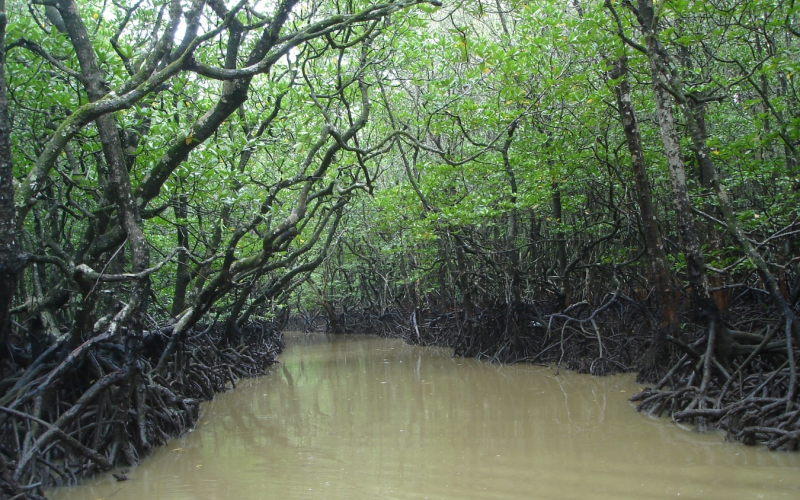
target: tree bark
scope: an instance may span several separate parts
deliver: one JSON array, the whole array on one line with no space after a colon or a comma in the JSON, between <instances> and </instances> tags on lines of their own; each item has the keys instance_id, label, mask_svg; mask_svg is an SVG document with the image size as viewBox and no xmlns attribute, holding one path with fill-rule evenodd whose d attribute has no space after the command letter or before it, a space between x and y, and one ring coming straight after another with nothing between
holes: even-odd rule
<instances>
[{"instance_id":1,"label":"tree bark","mask_svg":"<svg viewBox=\"0 0 800 500\"><path fill-rule=\"evenodd\" d=\"M669 266L667 262L664 246L653 207L651 188L647 175L639 128L632 102L627 76L627 59L624 55L615 62L611 77L622 78L616 88L617 101L632 165L637 193L637 202L640 212L642 229L649 252L649 261L654 281L661 318L661 322L652 344L639 367L639 379L643 381L652 381L659 376L662 367L662 361L666 361L668 344L667 339L669 335L676 336L680 335L675 292L670 280Z\"/></svg>"},{"instance_id":2,"label":"tree bark","mask_svg":"<svg viewBox=\"0 0 800 500\"><path fill-rule=\"evenodd\" d=\"M175 286L171 311L171 316L176 317L185 309L186 299L186 293L192 277L191 272L188 266L188 252L183 252L178 256ZM187 226L184 221L188 216L187 197L185 193L181 192L174 206L175 217L179 221L176 228L177 236L177 246L189 249L189 235Z\"/></svg>"},{"instance_id":3,"label":"tree bark","mask_svg":"<svg viewBox=\"0 0 800 500\"><path fill-rule=\"evenodd\" d=\"M560 280L561 288L559 291L559 309L562 310L570 305L571 297L571 292L567 272L567 260L565 235L563 231L559 229L555 233L556 247L556 257L558 268L558 275ZM562 210L561 193L560 188L557 182L553 182L551 186L553 215L554 220L556 224L562 224Z\"/></svg>"},{"instance_id":4,"label":"tree bark","mask_svg":"<svg viewBox=\"0 0 800 500\"><path fill-rule=\"evenodd\" d=\"M134 202L130 180L115 117L109 113L96 118L96 124L107 165L109 182L116 204L120 221L131 247L131 255L132 273L138 273L147 268L149 263L149 251L142 227L142 222L138 208ZM108 92L100 66L89 36L74 0L61 0L58 5L70 39L76 52L84 79L84 86L90 101L95 102L105 97Z\"/></svg>"},{"instance_id":5,"label":"tree bark","mask_svg":"<svg viewBox=\"0 0 800 500\"><path fill-rule=\"evenodd\" d=\"M7 90L5 75L5 32L7 21L5 6L5 0L0 0L0 349L4 349L11 330L11 318L10 311L13 301L19 267L21 262L16 235L16 210L14 201L13 170L10 135L11 127L8 111Z\"/></svg>"},{"instance_id":6,"label":"tree bark","mask_svg":"<svg viewBox=\"0 0 800 500\"><path fill-rule=\"evenodd\" d=\"M732 340L721 320L719 310L710 293L710 288L705 262L695 224L692 207L687 188L685 163L682 157L672 107L673 101L668 89L670 77L668 57L659 39L658 21L653 6L652 0L638 0L636 14L645 39L650 69L657 116L669 172L672 191L672 201L676 213L688 279L692 290L693 303L697 306L700 319L708 325L716 325L718 330L716 337L718 344L715 348L715 352L724 364L731 354Z\"/></svg>"},{"instance_id":7,"label":"tree bark","mask_svg":"<svg viewBox=\"0 0 800 500\"><path fill-rule=\"evenodd\" d=\"M519 252L516 247L519 230L517 203L518 188L515 174L510 161L508 152L512 142L517 126L517 122L514 122L509 128L507 134L507 138L500 151L502 156L504 168L508 177L509 185L511 189L511 200L512 207L509 213L508 230L506 240L506 245L509 257L509 261L511 276L511 287L512 307L514 311L520 310L522 303L522 293Z\"/></svg>"}]
</instances>

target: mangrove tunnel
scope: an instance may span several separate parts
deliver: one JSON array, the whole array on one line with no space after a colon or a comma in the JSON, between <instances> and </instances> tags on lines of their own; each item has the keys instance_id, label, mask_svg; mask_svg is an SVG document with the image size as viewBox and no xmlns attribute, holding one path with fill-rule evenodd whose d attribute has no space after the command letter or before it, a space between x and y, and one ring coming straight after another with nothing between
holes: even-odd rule
<instances>
[{"instance_id":1,"label":"mangrove tunnel","mask_svg":"<svg viewBox=\"0 0 800 500\"><path fill-rule=\"evenodd\" d=\"M324 330L331 334L375 334L485 362L476 366L533 370L540 364L550 376L637 374L630 396L633 410L743 444L795 452L800 444L797 355L800 348L800 3L793 0L457 0L0 0L0 498L42 500L57 485L71 485L98 473L130 467L198 425L201 403L267 372L283 347L283 332ZM496 388L524 406L531 393Z\"/></svg>"}]
</instances>

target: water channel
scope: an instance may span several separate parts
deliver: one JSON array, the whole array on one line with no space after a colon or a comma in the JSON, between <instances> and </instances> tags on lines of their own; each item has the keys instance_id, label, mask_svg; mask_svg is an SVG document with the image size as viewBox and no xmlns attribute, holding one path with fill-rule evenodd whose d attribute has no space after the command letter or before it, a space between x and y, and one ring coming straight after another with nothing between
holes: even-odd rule
<instances>
[{"instance_id":1,"label":"water channel","mask_svg":"<svg viewBox=\"0 0 800 500\"><path fill-rule=\"evenodd\" d=\"M266 499L297 500L486 499L579 500L668 499L800 499L800 453L771 453L762 448L726 443L720 434L700 434L682 429L665 419L653 419L636 413L626 399L639 388L632 375L597 378L526 365L500 366L452 357L448 350L408 346L401 341L361 336L325 336L321 334L287 334L287 348L267 376L244 382L204 406L196 430L162 448L127 473L128 481L118 482L108 474L80 485L49 492L52 500L187 500Z\"/></svg>"}]
</instances>

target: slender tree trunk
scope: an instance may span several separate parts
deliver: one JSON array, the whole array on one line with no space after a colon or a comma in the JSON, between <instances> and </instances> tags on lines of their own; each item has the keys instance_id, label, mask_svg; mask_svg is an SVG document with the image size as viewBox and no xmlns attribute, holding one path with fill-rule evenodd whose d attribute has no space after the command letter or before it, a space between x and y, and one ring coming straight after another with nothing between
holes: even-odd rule
<instances>
[{"instance_id":1,"label":"slender tree trunk","mask_svg":"<svg viewBox=\"0 0 800 500\"><path fill-rule=\"evenodd\" d=\"M686 272L692 291L693 302L697 306L700 318L712 328L716 325L717 329L715 353L725 364L731 355L732 341L729 334L722 324L718 307L710 295L710 287L700 241L696 230L692 207L688 194L685 165L682 157L672 108L673 100L668 90L670 77L669 60L659 40L658 23L654 10L652 0L637 0L637 16L644 35L650 67L657 116L669 171L672 190L672 201L676 214L686 266Z\"/></svg>"},{"instance_id":2,"label":"slender tree trunk","mask_svg":"<svg viewBox=\"0 0 800 500\"><path fill-rule=\"evenodd\" d=\"M701 153L696 147L692 146L692 150L698 166L699 179L703 194L703 211L720 219L719 209L711 202L710 195L714 193L713 180L716 174L713 170L709 170L709 163L702 160ZM702 245L710 252L718 251L722 244L716 224L712 221L697 221L703 228L700 235ZM723 289L712 292L712 296L721 314L726 314L729 306L728 302L729 290ZM689 105L694 118L703 130L705 129L705 103L692 101ZM710 280L711 286L718 287L724 283L724 277L717 275L711 275Z\"/></svg>"},{"instance_id":3,"label":"slender tree trunk","mask_svg":"<svg viewBox=\"0 0 800 500\"><path fill-rule=\"evenodd\" d=\"M440 301L439 306L442 313L455 307L451 292L451 280L453 275L452 264L446 238L441 237L437 239L439 249L440 263L438 271Z\"/></svg>"},{"instance_id":4,"label":"slender tree trunk","mask_svg":"<svg viewBox=\"0 0 800 500\"><path fill-rule=\"evenodd\" d=\"M646 41L653 85L657 118L659 125L671 182L673 205L675 209L685 257L688 277L698 304L703 310L710 307L709 287L704 262L696 229L687 187L685 165L682 156L672 108L672 98L667 90L668 84L665 56L659 41L657 28L654 24L654 12L651 0L638 0L638 13Z\"/></svg>"},{"instance_id":5,"label":"slender tree trunk","mask_svg":"<svg viewBox=\"0 0 800 500\"><path fill-rule=\"evenodd\" d=\"M132 272L136 273L145 270L149 262L149 250L142 229L142 223L138 208L134 201L124 153L117 128L117 123L114 115L104 115L95 120L107 163L109 180L116 203L121 224L128 238L131 249ZM97 101L107 94L106 86L95 51L91 44L89 35L73 0L61 0L58 5L69 36L77 55L85 81L84 87L90 100Z\"/></svg>"},{"instance_id":6,"label":"slender tree trunk","mask_svg":"<svg viewBox=\"0 0 800 500\"><path fill-rule=\"evenodd\" d=\"M7 92L5 73L5 31L7 23L5 4L5 0L0 0L0 349L3 349L11 330L11 322L10 309L13 301L20 261L16 232L16 211L14 202L13 169L11 154L10 123L8 111Z\"/></svg>"},{"instance_id":7,"label":"slender tree trunk","mask_svg":"<svg viewBox=\"0 0 800 500\"><path fill-rule=\"evenodd\" d=\"M571 292L567 272L567 260L565 234L560 228L555 233L556 245L556 257L561 288L559 292L559 309L564 309L570 305L571 297ZM551 186L553 215L555 223L562 224L562 205L560 188L557 182L553 182Z\"/></svg>"},{"instance_id":8,"label":"slender tree trunk","mask_svg":"<svg viewBox=\"0 0 800 500\"><path fill-rule=\"evenodd\" d=\"M474 308L470 280L467 273L468 269L465 253L463 249L463 244L458 236L454 235L456 242L455 247L456 261L456 265L459 277L458 282L461 294L462 304L464 311L465 332L471 336L471 321L474 316Z\"/></svg>"},{"instance_id":9,"label":"slender tree trunk","mask_svg":"<svg viewBox=\"0 0 800 500\"><path fill-rule=\"evenodd\" d=\"M642 227L648 249L650 266L654 281L661 318L661 323L654 337L652 345L644 357L639 369L639 380L650 381L660 377L660 373L665 366L664 362L668 361L668 347L667 336L680 336L675 292L670 281L670 275L663 242L653 207L651 188L647 175L639 128L632 102L627 76L627 58L623 55L615 64L612 74L613 79L623 77L616 89L617 101L628 148L631 158L637 192L637 202L640 211Z\"/></svg>"},{"instance_id":10,"label":"slender tree trunk","mask_svg":"<svg viewBox=\"0 0 800 500\"><path fill-rule=\"evenodd\" d=\"M798 160L788 142L784 138L783 151L785 161L785 165L788 175L793 176L797 175ZM779 96L786 96L789 92L789 87L787 77L783 74L778 75L779 84ZM797 113L796 108L793 112Z\"/></svg>"},{"instance_id":11,"label":"slender tree trunk","mask_svg":"<svg viewBox=\"0 0 800 500\"><path fill-rule=\"evenodd\" d=\"M775 305L788 323L797 343L800 344L800 325L794 312L779 287L777 277L770 271L767 263L742 230L735 212L732 200L721 180L711 157L709 148L706 144L705 122L697 120L693 109L683 91L679 81L673 81L673 90L687 123L693 145L704 172L708 172L712 186L720 205L728 231L734 238L756 269Z\"/></svg>"},{"instance_id":12,"label":"slender tree trunk","mask_svg":"<svg viewBox=\"0 0 800 500\"><path fill-rule=\"evenodd\" d=\"M506 240L506 247L508 252L511 275L511 285L512 307L514 311L519 311L522 305L521 280L519 251L517 249L517 238L519 231L517 200L518 187L515 174L510 161L508 151L513 140L513 136L517 127L517 123L515 121L509 128L506 139L501 150L501 154L503 159L504 168L508 177L508 181L511 189L511 200L512 207L508 215L508 228Z\"/></svg>"},{"instance_id":13,"label":"slender tree trunk","mask_svg":"<svg viewBox=\"0 0 800 500\"><path fill-rule=\"evenodd\" d=\"M175 287L171 311L171 316L176 317L185 309L186 299L186 293L192 277L191 272L188 266L188 255L185 251L179 254L177 261L178 268L177 269ZM177 230L177 245L189 249L189 237L187 225L183 221L187 219L188 215L187 197L185 193L181 193L178 197L174 210L175 216L178 221Z\"/></svg>"},{"instance_id":14,"label":"slender tree trunk","mask_svg":"<svg viewBox=\"0 0 800 500\"><path fill-rule=\"evenodd\" d=\"M138 206L134 198L125 155L114 115L107 114L97 118L95 122L108 170L109 191L116 206L119 223L125 233L130 249L132 273L138 273L145 270L149 263L149 247L143 231L143 225ZM125 368L126 378L113 396L114 405L120 410L120 422L113 436L111 463L116 462L120 455L127 464L135 463L136 457L130 437L124 430L129 418L128 411L137 381L142 337L142 325L150 289L149 279L145 278L132 283L131 291L127 303L112 320L117 328L125 328ZM84 88L90 101L97 101L106 96L108 92L96 53L74 0L59 0L57 6L78 59L84 81Z\"/></svg>"}]
</instances>

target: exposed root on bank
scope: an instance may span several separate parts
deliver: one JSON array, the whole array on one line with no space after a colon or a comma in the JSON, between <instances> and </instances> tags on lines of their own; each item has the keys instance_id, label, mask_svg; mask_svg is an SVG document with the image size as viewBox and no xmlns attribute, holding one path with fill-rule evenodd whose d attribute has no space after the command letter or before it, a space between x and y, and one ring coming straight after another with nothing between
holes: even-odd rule
<instances>
[{"instance_id":1,"label":"exposed root on bank","mask_svg":"<svg viewBox=\"0 0 800 500\"><path fill-rule=\"evenodd\" d=\"M796 400L798 386L795 362L797 354L790 323L786 321L783 325L769 322L759 333L734 332L735 343L735 356L726 366L714 355L715 325L711 324L706 332L689 345L676 340L685 352L658 384L632 397L631 401L638 403L637 410L656 416L670 415L675 422L694 423L699 430L718 428L726 430L729 437L747 444L765 443L771 450L797 450L800 443L800 405Z\"/></svg>"},{"instance_id":2,"label":"exposed root on bank","mask_svg":"<svg viewBox=\"0 0 800 500\"><path fill-rule=\"evenodd\" d=\"M375 315L365 311L349 314L341 319L347 332L368 333L401 338L412 344L451 347L456 355L503 363L523 362L562 366L570 370L597 375L634 371L638 353L645 349L649 341L647 331L652 326L647 310L626 297L609 294L598 307L593 308L585 301L558 313L553 302L542 302L513 307L503 304L477 310L467 319L463 311L439 312L428 310L404 314L397 312Z\"/></svg>"},{"instance_id":3,"label":"exposed root on bank","mask_svg":"<svg viewBox=\"0 0 800 500\"><path fill-rule=\"evenodd\" d=\"M77 346L70 345L67 335L25 368L7 361L3 368L6 372L0 391L0 489L4 498L41 499L45 487L60 484L73 484L80 478L121 465L133 465L154 448L187 431L197 421L200 402L212 399L215 394L234 386L238 379L263 374L282 347L278 324L255 321L242 329L241 336L234 339L225 337L223 327L215 325L195 328L179 339L170 336L171 326L145 333L137 358L132 358L119 339L90 340Z\"/></svg>"}]
</instances>

